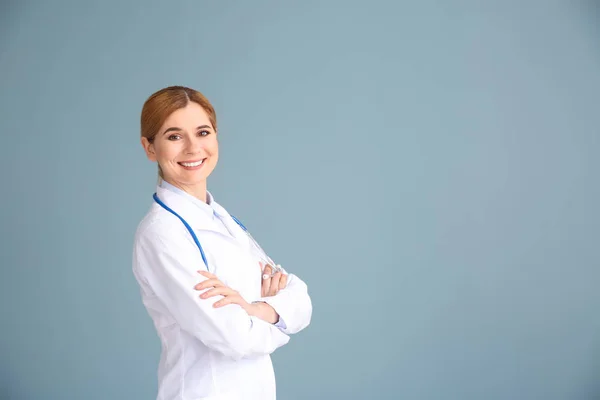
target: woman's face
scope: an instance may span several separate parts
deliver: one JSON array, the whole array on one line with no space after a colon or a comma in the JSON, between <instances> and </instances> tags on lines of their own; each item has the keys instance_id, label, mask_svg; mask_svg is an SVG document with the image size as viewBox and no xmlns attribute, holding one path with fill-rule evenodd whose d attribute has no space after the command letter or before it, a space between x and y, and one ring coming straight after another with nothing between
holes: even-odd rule
<instances>
[{"instance_id":1,"label":"woman's face","mask_svg":"<svg viewBox=\"0 0 600 400\"><path fill-rule=\"evenodd\" d=\"M154 141L150 144L146 138L142 138L142 143L149 159L158 162L162 170L164 179L170 183L183 188L190 187L204 182L214 169L218 160L218 146L217 135L211 123L207 114L201 106L195 102L191 102L184 108L178 109L167 118L155 137Z\"/></svg>"}]
</instances>

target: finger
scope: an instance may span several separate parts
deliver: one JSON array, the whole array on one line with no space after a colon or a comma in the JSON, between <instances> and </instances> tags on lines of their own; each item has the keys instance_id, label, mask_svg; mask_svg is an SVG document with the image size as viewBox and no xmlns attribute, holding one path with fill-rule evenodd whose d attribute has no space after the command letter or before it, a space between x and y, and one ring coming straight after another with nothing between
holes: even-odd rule
<instances>
[{"instance_id":1,"label":"finger","mask_svg":"<svg viewBox=\"0 0 600 400\"><path fill-rule=\"evenodd\" d=\"M211 287L220 287L225 286L220 280L216 279L208 279L194 286L196 290L202 290Z\"/></svg>"},{"instance_id":2,"label":"finger","mask_svg":"<svg viewBox=\"0 0 600 400\"><path fill-rule=\"evenodd\" d=\"M261 289L261 293L263 297L267 296L270 289L271 283L271 279L270 275L271 271L271 267L267 266L264 270L263 279Z\"/></svg>"},{"instance_id":3,"label":"finger","mask_svg":"<svg viewBox=\"0 0 600 400\"><path fill-rule=\"evenodd\" d=\"M282 276L279 282L279 290L282 290L287 286L288 276L287 274L282 274Z\"/></svg>"},{"instance_id":4,"label":"finger","mask_svg":"<svg viewBox=\"0 0 600 400\"><path fill-rule=\"evenodd\" d=\"M264 297L268 296L269 290L270 292L271 278L269 278L267 279L262 281L262 285L261 292L262 296Z\"/></svg>"},{"instance_id":5,"label":"finger","mask_svg":"<svg viewBox=\"0 0 600 400\"><path fill-rule=\"evenodd\" d=\"M267 280L267 279L271 278L273 270L273 269L270 265L266 265L262 271L263 271L263 277L262 275L263 280Z\"/></svg>"},{"instance_id":6,"label":"finger","mask_svg":"<svg viewBox=\"0 0 600 400\"><path fill-rule=\"evenodd\" d=\"M243 303L241 296L237 295L233 295L225 297L224 298L218 301L213 304L213 307L216 308L222 307L229 304L237 304L242 305Z\"/></svg>"},{"instance_id":7,"label":"finger","mask_svg":"<svg viewBox=\"0 0 600 400\"><path fill-rule=\"evenodd\" d=\"M271 279L269 294L269 295L273 296L277 294L279 290L279 284L281 277L281 273L277 272Z\"/></svg>"},{"instance_id":8,"label":"finger","mask_svg":"<svg viewBox=\"0 0 600 400\"><path fill-rule=\"evenodd\" d=\"M198 271L198 273L210 279L216 279L217 277L217 276L207 271L201 270Z\"/></svg>"},{"instance_id":9,"label":"finger","mask_svg":"<svg viewBox=\"0 0 600 400\"><path fill-rule=\"evenodd\" d=\"M211 289L201 294L200 297L204 299L215 296L220 295L226 296L233 295L237 294L237 292L230 288L225 286L221 286L213 289Z\"/></svg>"},{"instance_id":10,"label":"finger","mask_svg":"<svg viewBox=\"0 0 600 400\"><path fill-rule=\"evenodd\" d=\"M220 280L216 279L207 279L195 285L195 289L197 290L201 290L212 287L218 287L225 286Z\"/></svg>"}]
</instances>

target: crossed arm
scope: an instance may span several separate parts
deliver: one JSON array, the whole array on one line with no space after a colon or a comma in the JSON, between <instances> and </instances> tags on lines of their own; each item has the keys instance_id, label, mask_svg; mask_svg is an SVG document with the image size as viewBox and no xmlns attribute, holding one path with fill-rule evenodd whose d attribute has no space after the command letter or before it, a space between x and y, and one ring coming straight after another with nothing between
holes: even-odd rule
<instances>
[{"instance_id":1,"label":"crossed arm","mask_svg":"<svg viewBox=\"0 0 600 400\"><path fill-rule=\"evenodd\" d=\"M224 296L213 305L217 308L230 304L237 304L245 310L249 315L257 317L271 324L276 324L285 334L294 334L305 328L310 322L312 314L312 303L308 293L306 284L296 276L288 274L285 270L278 272L271 277L272 266L260 264L264 275L261 291L262 295L260 301L248 304L238 292L224 285L216 276L205 271L197 271L207 279L195 286L196 291L208 289L200 295L200 299L207 299L216 296Z\"/></svg>"},{"instance_id":2,"label":"crossed arm","mask_svg":"<svg viewBox=\"0 0 600 400\"><path fill-rule=\"evenodd\" d=\"M258 303L248 303L236 292L222 284L218 278L205 271L199 273L189 268L189 265L201 265L202 261L195 246L184 240L177 234L152 229L139 236L134 251L137 266L143 266L144 270L140 274L182 329L193 335L210 348L235 359L269 354L289 341L289 335L298 332L309 324L312 312L312 306L305 285L299 278L284 272L277 282L274 276L267 286L263 281L263 296ZM282 280L285 286L281 288Z\"/></svg>"}]
</instances>

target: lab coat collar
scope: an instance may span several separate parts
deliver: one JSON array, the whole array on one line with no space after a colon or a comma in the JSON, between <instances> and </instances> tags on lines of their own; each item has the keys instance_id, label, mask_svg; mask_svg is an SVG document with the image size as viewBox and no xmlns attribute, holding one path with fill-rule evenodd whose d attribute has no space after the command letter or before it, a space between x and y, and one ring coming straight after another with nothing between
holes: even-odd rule
<instances>
[{"instance_id":1,"label":"lab coat collar","mask_svg":"<svg viewBox=\"0 0 600 400\"><path fill-rule=\"evenodd\" d=\"M206 208L201 207L192 200L190 195L185 196L182 194L157 185L156 192L159 199L180 216L195 230L208 230L222 233L218 226L218 222L214 219L211 207L205 204ZM162 208L159 204L155 204L156 207Z\"/></svg>"},{"instance_id":2,"label":"lab coat collar","mask_svg":"<svg viewBox=\"0 0 600 400\"><path fill-rule=\"evenodd\" d=\"M207 230L215 232L235 240L240 245L244 248L248 248L250 244L249 239L245 231L235 223L227 211L219 204L214 199L212 195L207 190L207 204L180 189L173 186L163 180L156 188L157 195L161 201L178 214L195 230ZM220 223L224 224L230 235L224 233ZM162 208L159 204L155 204L155 206ZM221 221L217 220L218 217Z\"/></svg>"},{"instance_id":3,"label":"lab coat collar","mask_svg":"<svg viewBox=\"0 0 600 400\"><path fill-rule=\"evenodd\" d=\"M250 244L250 240L247 233L235 222L229 213L219 204L213 199L212 204L213 211L226 227L229 232L233 235L240 245L244 248L248 248Z\"/></svg>"}]
</instances>

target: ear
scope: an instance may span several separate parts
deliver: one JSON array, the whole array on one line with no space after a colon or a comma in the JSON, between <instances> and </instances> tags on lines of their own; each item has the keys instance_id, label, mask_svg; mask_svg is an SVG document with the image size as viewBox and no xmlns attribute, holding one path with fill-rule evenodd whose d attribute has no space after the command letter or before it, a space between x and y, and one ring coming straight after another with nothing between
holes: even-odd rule
<instances>
[{"instance_id":1,"label":"ear","mask_svg":"<svg viewBox=\"0 0 600 400\"><path fill-rule=\"evenodd\" d=\"M154 146L147 138L143 137L141 137L141 143L146 153L147 157L150 161L157 162Z\"/></svg>"}]
</instances>

